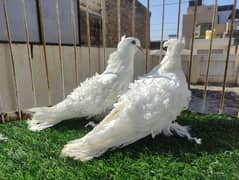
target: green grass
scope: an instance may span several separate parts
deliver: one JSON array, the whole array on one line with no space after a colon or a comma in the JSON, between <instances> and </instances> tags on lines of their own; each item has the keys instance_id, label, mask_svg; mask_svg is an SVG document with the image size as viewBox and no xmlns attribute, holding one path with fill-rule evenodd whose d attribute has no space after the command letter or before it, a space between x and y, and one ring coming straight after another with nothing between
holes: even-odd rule
<instances>
[{"instance_id":1,"label":"green grass","mask_svg":"<svg viewBox=\"0 0 239 180\"><path fill-rule=\"evenodd\" d=\"M91 161L84 163L67 159L62 159L59 157L62 147L69 141L81 137L89 131L89 129L84 129L84 125L87 121L83 119L64 122L56 127L37 133L29 132L24 121L5 124L0 124L0 131L9 138L6 142L0 143L0 179L79 179L171 179L220 179L224 180L229 179L239 179L239 123L238 119L227 116L219 115L203 115L185 112L178 119L181 124L190 125L192 128L191 133L195 136L203 138L202 145L198 145L185 139L174 136L170 137L158 136L154 139L148 137L138 142L124 148L108 152L102 156Z\"/></svg>"}]
</instances>

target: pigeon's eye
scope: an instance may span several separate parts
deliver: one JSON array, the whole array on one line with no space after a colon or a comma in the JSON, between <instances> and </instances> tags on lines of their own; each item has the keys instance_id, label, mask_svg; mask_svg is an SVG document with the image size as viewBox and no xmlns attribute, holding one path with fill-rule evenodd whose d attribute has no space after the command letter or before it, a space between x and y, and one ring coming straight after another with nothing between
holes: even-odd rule
<instances>
[{"instance_id":1,"label":"pigeon's eye","mask_svg":"<svg viewBox=\"0 0 239 180\"><path fill-rule=\"evenodd\" d=\"M135 42L137 41L133 40L130 42L134 45L137 43Z\"/></svg>"}]
</instances>

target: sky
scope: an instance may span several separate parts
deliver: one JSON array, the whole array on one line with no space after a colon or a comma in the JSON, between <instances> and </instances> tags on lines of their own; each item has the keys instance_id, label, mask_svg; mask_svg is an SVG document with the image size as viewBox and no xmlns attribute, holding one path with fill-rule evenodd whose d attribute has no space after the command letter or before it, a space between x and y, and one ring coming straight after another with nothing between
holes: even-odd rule
<instances>
[{"instance_id":1,"label":"sky","mask_svg":"<svg viewBox=\"0 0 239 180\"><path fill-rule=\"evenodd\" d=\"M165 6L164 35L164 39L167 39L169 34L176 34L177 26L178 3L178 0L165 0ZM162 12L162 0L150 0L150 6L151 16L150 29L151 41L156 41L161 39L161 32ZM186 14L187 9L189 0L181 0L182 4L181 5L181 17L180 25L182 25L182 18L183 14ZM235 0L218 0L218 5L220 5L233 4ZM214 4L214 0L203 0L203 4L207 5L211 5ZM147 4L147 0L139 0L142 4L146 6ZM239 7L238 3L237 5L237 9ZM180 28L180 35L181 33L181 26Z\"/></svg>"}]
</instances>

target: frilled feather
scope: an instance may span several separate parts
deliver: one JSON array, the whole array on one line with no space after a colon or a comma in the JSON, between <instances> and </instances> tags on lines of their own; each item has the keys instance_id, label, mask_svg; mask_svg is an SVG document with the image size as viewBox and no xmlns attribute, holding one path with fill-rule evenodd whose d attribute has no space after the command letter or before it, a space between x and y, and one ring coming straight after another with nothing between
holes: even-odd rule
<instances>
[{"instance_id":1,"label":"frilled feather","mask_svg":"<svg viewBox=\"0 0 239 180\"><path fill-rule=\"evenodd\" d=\"M64 120L78 117L90 117L100 115L105 113L113 108L113 104L117 101L119 95L120 95L127 91L129 83L133 80L133 64L134 56L137 50L136 45L131 43L132 41L136 41L138 46L140 44L139 40L135 38L126 38L121 40L120 45L117 50L110 55L109 59L108 64L105 71L101 74L97 74L81 83L71 94L66 97L66 99L52 107L48 108L45 107L41 108L33 109L34 112L36 112L33 116L32 120L28 120L28 128L33 131L39 131L52 126Z\"/></svg>"},{"instance_id":2,"label":"frilled feather","mask_svg":"<svg viewBox=\"0 0 239 180\"><path fill-rule=\"evenodd\" d=\"M62 157L71 157L71 158L82 161L89 160L100 155L109 149L119 147L123 147L136 141L148 135L152 135L154 137L160 133L167 135L173 134L174 132L180 136L186 137L190 140L195 140L196 143L201 143L200 139L194 138L188 133L188 128L175 123L176 118L186 107L187 109L191 97L191 93L188 89L186 80L181 65L180 53L183 47L180 41L175 40L168 43L169 47L166 56L162 62L160 68L154 70L140 79L131 84L128 91L120 97L114 108L105 119L101 122L95 128L82 138L72 141L65 145L62 151Z\"/></svg>"}]
</instances>

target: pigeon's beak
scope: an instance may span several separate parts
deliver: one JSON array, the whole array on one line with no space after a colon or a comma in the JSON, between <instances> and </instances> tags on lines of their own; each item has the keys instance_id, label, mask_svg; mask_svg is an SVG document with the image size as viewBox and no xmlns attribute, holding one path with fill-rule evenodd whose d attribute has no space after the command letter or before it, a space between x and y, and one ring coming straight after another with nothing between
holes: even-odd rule
<instances>
[{"instance_id":1,"label":"pigeon's beak","mask_svg":"<svg viewBox=\"0 0 239 180\"><path fill-rule=\"evenodd\" d=\"M139 49L137 50L139 50L144 54L145 54L143 48L142 47L137 45L136 47Z\"/></svg>"}]
</instances>

